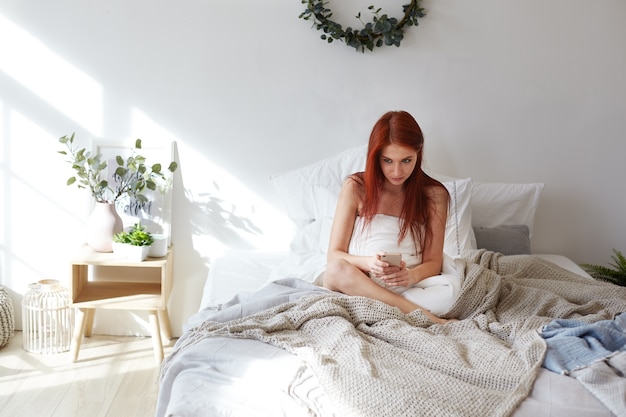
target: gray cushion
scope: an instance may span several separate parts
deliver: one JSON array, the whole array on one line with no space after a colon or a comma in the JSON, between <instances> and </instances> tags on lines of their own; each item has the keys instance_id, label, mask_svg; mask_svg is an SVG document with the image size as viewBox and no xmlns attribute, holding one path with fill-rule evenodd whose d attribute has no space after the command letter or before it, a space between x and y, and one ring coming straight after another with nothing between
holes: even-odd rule
<instances>
[{"instance_id":1,"label":"gray cushion","mask_svg":"<svg viewBox=\"0 0 626 417\"><path fill-rule=\"evenodd\" d=\"M0 348L6 346L14 334L15 323L14 320L14 312L10 295L6 289L0 286Z\"/></svg>"},{"instance_id":2,"label":"gray cushion","mask_svg":"<svg viewBox=\"0 0 626 417\"><path fill-rule=\"evenodd\" d=\"M474 227L474 231L476 239L477 248L501 253L505 255L530 254L530 247L529 228L525 225L504 225L490 228L484 227Z\"/></svg>"}]
</instances>

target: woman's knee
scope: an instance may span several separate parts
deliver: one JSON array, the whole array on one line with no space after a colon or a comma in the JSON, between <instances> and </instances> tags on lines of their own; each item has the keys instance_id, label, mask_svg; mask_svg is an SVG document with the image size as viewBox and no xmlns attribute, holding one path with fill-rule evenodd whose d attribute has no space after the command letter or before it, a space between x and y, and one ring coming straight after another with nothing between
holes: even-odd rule
<instances>
[{"instance_id":1,"label":"woman's knee","mask_svg":"<svg viewBox=\"0 0 626 417\"><path fill-rule=\"evenodd\" d=\"M356 267L347 261L342 259L337 259L328 262L323 279L323 286L332 290L340 290L350 281L350 277L355 273Z\"/></svg>"}]
</instances>

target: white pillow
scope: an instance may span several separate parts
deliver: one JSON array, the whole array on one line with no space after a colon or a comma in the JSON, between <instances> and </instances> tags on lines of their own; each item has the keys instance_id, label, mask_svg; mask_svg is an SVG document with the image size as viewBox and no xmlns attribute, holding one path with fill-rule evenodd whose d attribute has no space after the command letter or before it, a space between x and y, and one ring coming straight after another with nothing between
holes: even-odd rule
<instances>
[{"instance_id":1,"label":"white pillow","mask_svg":"<svg viewBox=\"0 0 626 417\"><path fill-rule=\"evenodd\" d=\"M472 227L484 227L491 228L506 225L526 225L529 229L529 238L532 237L534 219L544 185L543 183L496 183L473 181L473 186L471 202L472 222ZM455 178L439 174L429 174L441 181L449 181Z\"/></svg>"},{"instance_id":2,"label":"white pillow","mask_svg":"<svg viewBox=\"0 0 626 417\"><path fill-rule=\"evenodd\" d=\"M315 219L332 218L334 216L339 194L341 190L341 186L335 187L326 187L316 184L311 187L311 199L313 202L313 210Z\"/></svg>"},{"instance_id":3,"label":"white pillow","mask_svg":"<svg viewBox=\"0 0 626 417\"><path fill-rule=\"evenodd\" d=\"M331 218L324 218L315 220L298 230L294 238L291 243L290 250L283 260L274 266L270 275L270 280L289 278L298 278L310 282L314 282L317 277L325 270L326 264L326 256L332 220Z\"/></svg>"},{"instance_id":4,"label":"white pillow","mask_svg":"<svg viewBox=\"0 0 626 417\"><path fill-rule=\"evenodd\" d=\"M272 176L270 179L278 193L286 210L287 215L298 224L306 223L316 218L315 213L314 194L310 191L315 186L338 191L345 178L350 174L364 170L365 165L367 146L361 146L346 151L303 168Z\"/></svg>"},{"instance_id":5,"label":"white pillow","mask_svg":"<svg viewBox=\"0 0 626 417\"><path fill-rule=\"evenodd\" d=\"M452 258L457 258L464 252L468 250L476 249L476 242L474 232L472 226L473 209L471 203L473 188L472 180L468 178L448 181L444 181L443 184L447 189L450 195L450 201L447 220L444 244L444 252Z\"/></svg>"},{"instance_id":6,"label":"white pillow","mask_svg":"<svg viewBox=\"0 0 626 417\"><path fill-rule=\"evenodd\" d=\"M491 183L474 181L471 204L472 216L472 225L476 227L486 227L491 228L503 225L527 225L529 230L529 237L532 237L535 214L544 185L543 183Z\"/></svg>"},{"instance_id":7,"label":"white pillow","mask_svg":"<svg viewBox=\"0 0 626 417\"><path fill-rule=\"evenodd\" d=\"M472 191L472 180L468 179L460 179L443 182L450 195L450 202L444 242L444 252L454 259L458 257L465 251L477 248L472 223L471 199ZM292 248L311 248L311 243L317 238L311 234L319 231L319 248L326 254L332 220L340 188L331 189L315 185L311 189L311 198L314 203L314 212L316 221L309 225L299 234L298 241ZM308 244L304 245L305 240Z\"/></svg>"},{"instance_id":8,"label":"white pillow","mask_svg":"<svg viewBox=\"0 0 626 417\"><path fill-rule=\"evenodd\" d=\"M322 236L324 232L322 229L325 223L319 220L314 220L296 231L295 235L290 244L290 252L297 253L325 253L327 252L326 248L322 245Z\"/></svg>"}]
</instances>

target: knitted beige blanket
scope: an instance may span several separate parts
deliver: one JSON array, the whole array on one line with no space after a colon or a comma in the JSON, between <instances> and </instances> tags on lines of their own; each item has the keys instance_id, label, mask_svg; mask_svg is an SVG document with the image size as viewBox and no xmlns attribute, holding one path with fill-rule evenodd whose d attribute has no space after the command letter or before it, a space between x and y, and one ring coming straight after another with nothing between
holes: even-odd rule
<instances>
[{"instance_id":1,"label":"knitted beige blanket","mask_svg":"<svg viewBox=\"0 0 626 417\"><path fill-rule=\"evenodd\" d=\"M282 348L302 358L314 371L335 408L336 416L391 416L509 416L530 391L544 355L545 345L538 331L554 318L577 318L589 321L609 319L626 310L626 288L586 279L540 259L530 256L504 256L482 250L469 253L464 260L457 260L457 268L463 279L462 294L446 316L464 320L444 325L433 325L418 311L405 316L397 309L366 298L319 292L260 312L224 323L208 321L197 327L175 349L170 358L204 337L221 336L256 339Z\"/></svg>"}]
</instances>

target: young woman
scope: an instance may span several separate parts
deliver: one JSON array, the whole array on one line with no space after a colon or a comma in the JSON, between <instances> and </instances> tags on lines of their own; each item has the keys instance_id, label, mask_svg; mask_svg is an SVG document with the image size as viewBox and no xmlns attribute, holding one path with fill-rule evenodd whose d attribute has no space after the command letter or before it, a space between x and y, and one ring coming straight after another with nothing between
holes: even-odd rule
<instances>
[{"instance_id":1,"label":"young woman","mask_svg":"<svg viewBox=\"0 0 626 417\"><path fill-rule=\"evenodd\" d=\"M350 295L357 295L379 300L396 307L406 314L420 308L435 324L448 322L431 312L428 303L436 306L440 315L453 303L460 286L453 275L442 276L443 250L449 195L445 187L422 171L423 136L419 125L409 113L402 111L385 113L375 124L370 136L365 172L353 174L344 181L339 197L330 236L326 271L323 276L323 287ZM385 253L402 253L401 266L393 266L381 259Z\"/></svg>"}]
</instances>

